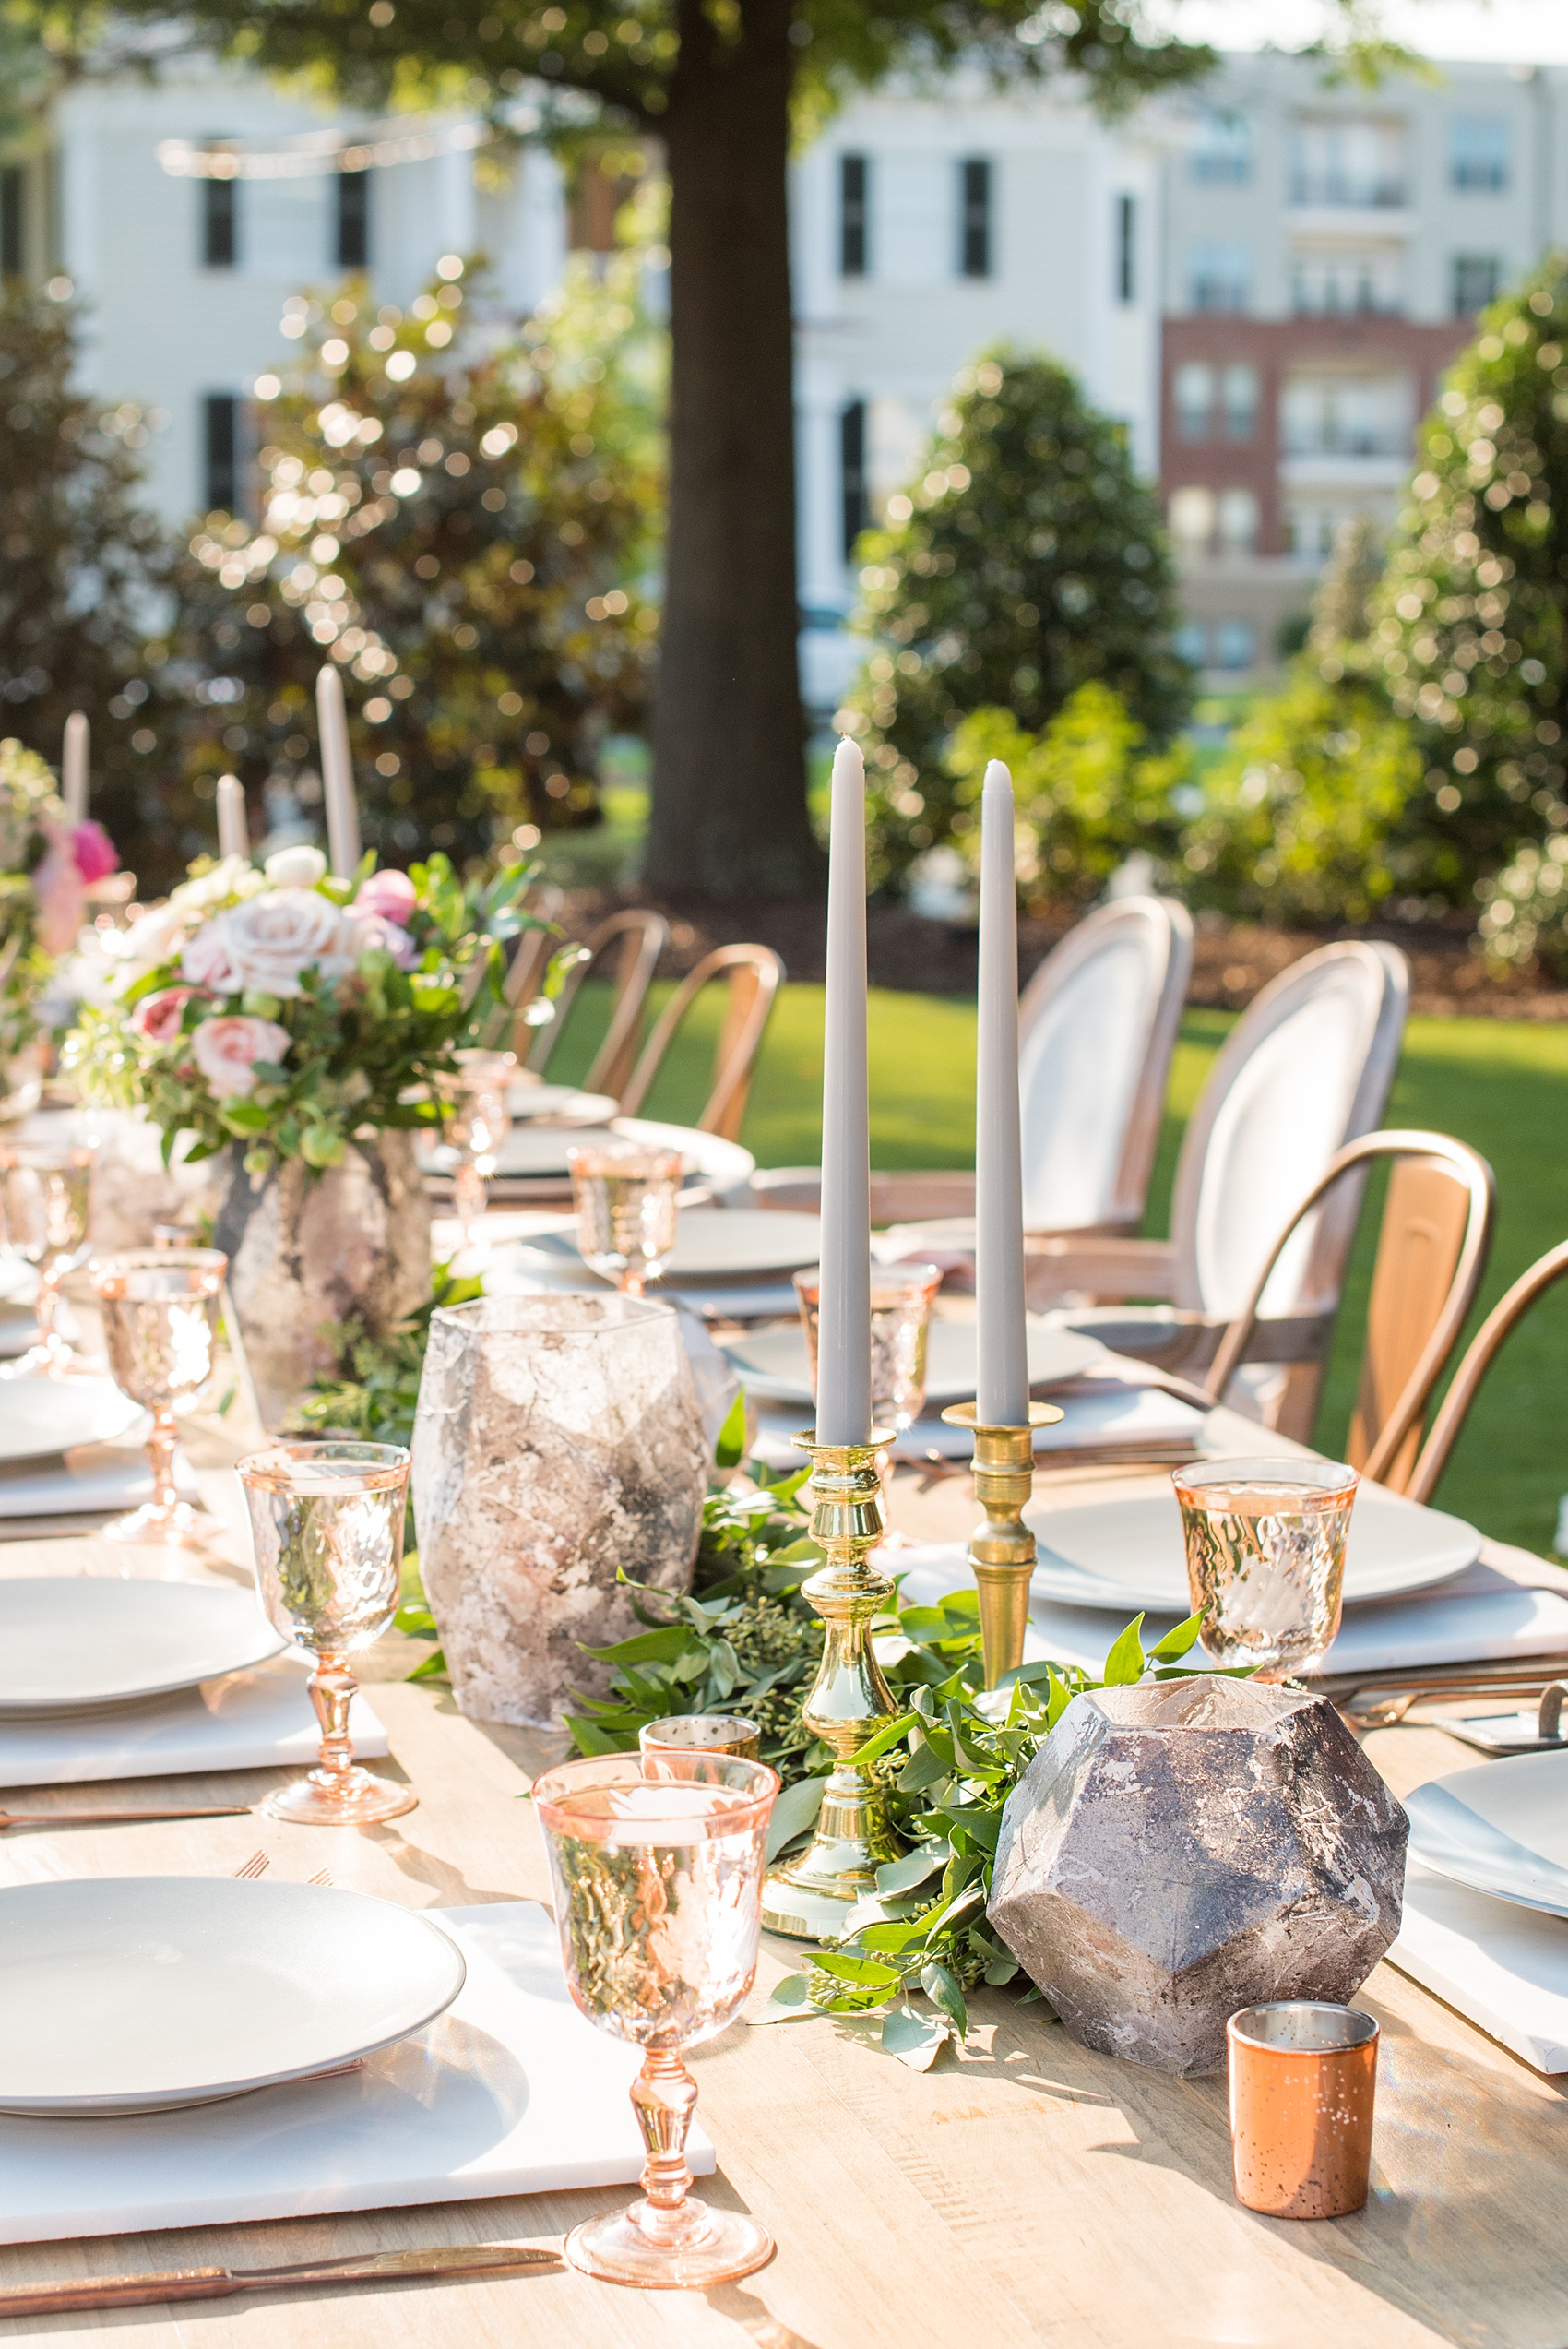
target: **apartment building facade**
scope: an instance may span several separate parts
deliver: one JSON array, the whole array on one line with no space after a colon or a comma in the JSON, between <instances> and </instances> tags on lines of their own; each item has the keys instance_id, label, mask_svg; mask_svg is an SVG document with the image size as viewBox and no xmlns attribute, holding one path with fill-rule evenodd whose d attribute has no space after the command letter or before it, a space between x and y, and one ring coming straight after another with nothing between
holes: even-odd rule
<instances>
[{"instance_id":1,"label":"apartment building facade","mask_svg":"<svg viewBox=\"0 0 1568 2349\"><path fill-rule=\"evenodd\" d=\"M1192 102L1166 107L1159 478L1183 587L1182 648L1215 682L1243 682L1274 662L1343 521L1361 514L1386 527L1409 471L1415 429L1453 355L1473 335L1475 313L1552 247L1568 245L1568 72L1479 64L1440 66L1431 77L1392 76L1372 90L1328 80L1315 61L1265 54L1228 59Z\"/></svg>"}]
</instances>

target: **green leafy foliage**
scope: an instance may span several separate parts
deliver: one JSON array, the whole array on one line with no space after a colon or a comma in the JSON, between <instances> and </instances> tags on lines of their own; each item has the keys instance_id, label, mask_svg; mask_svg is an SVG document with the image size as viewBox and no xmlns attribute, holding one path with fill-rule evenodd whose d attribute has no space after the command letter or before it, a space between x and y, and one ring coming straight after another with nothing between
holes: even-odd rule
<instances>
[{"instance_id":1,"label":"green leafy foliage","mask_svg":"<svg viewBox=\"0 0 1568 2349\"><path fill-rule=\"evenodd\" d=\"M1182 754L1147 754L1146 733L1107 685L1092 680L1078 687L1040 733L1029 734L1005 709L977 709L956 727L947 757L947 771L956 780L952 833L977 865L980 842L980 803L987 762L996 758L1009 767L1015 788L1016 817L1016 865L1020 897L1026 905L1091 901L1128 853L1140 849L1164 863L1174 853L1181 821L1174 797L1188 767Z\"/></svg>"},{"instance_id":2,"label":"green leafy foliage","mask_svg":"<svg viewBox=\"0 0 1568 2349\"><path fill-rule=\"evenodd\" d=\"M975 710L1007 709L1025 735L1039 736L1085 684L1099 683L1153 744L1166 741L1187 709L1189 672L1170 649L1175 589L1154 497L1136 478L1122 428L1092 409L1064 369L1043 358L999 349L963 373L910 489L889 502L885 524L862 537L859 626L876 642L850 704L865 746L873 794L868 840L873 884L896 882L920 854L952 835L966 805L946 758L962 720Z\"/></svg>"},{"instance_id":3,"label":"green leafy foliage","mask_svg":"<svg viewBox=\"0 0 1568 2349\"><path fill-rule=\"evenodd\" d=\"M1503 964L1538 955L1568 968L1568 900L1558 905L1561 859L1539 854L1568 829L1568 260L1559 254L1481 317L1479 336L1458 359L1420 437L1419 459L1373 609L1370 652L1396 712L1412 722L1424 756L1426 790L1415 834L1423 845L1425 886L1463 904L1491 874L1512 873L1491 891L1482 930L1490 955ZM1533 845L1538 858L1520 864L1519 852Z\"/></svg>"},{"instance_id":4,"label":"green leafy foliage","mask_svg":"<svg viewBox=\"0 0 1568 2349\"><path fill-rule=\"evenodd\" d=\"M636 255L622 255L601 275L575 261L561 289L518 330L469 278L439 278L404 312L372 306L364 284L292 303L283 327L297 333L279 394L264 410L260 522L208 514L173 573L178 614L169 643L185 693L179 756L202 791L224 769L308 800L317 792L314 679L325 656L342 664L366 842L400 862L433 846L480 855L524 821L541 829L593 819L598 752L607 734L645 720L658 615L648 597L662 488L659 419L664 340L641 312Z\"/></svg>"}]
</instances>

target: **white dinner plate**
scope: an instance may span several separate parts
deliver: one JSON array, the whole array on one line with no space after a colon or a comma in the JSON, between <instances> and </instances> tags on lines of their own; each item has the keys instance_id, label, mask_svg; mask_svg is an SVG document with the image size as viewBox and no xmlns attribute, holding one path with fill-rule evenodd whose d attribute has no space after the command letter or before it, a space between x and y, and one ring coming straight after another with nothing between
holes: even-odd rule
<instances>
[{"instance_id":1,"label":"white dinner plate","mask_svg":"<svg viewBox=\"0 0 1568 2349\"><path fill-rule=\"evenodd\" d=\"M819 1217L786 1211L695 1208L681 1213L675 1248L660 1278L668 1287L696 1282L729 1282L791 1272L815 1264L820 1250L821 1228ZM545 1272L564 1269L585 1270L572 1230L540 1234L519 1245L519 1258L537 1258Z\"/></svg>"},{"instance_id":2,"label":"white dinner plate","mask_svg":"<svg viewBox=\"0 0 1568 2349\"><path fill-rule=\"evenodd\" d=\"M24 1259L0 1252L0 1301L12 1305L30 1306L36 1297L38 1287L38 1272L35 1267Z\"/></svg>"},{"instance_id":3,"label":"white dinner plate","mask_svg":"<svg viewBox=\"0 0 1568 2349\"><path fill-rule=\"evenodd\" d=\"M1190 1604L1180 1512L1173 1490L1165 1488L1062 1509L1027 1508L1025 1520L1036 1534L1039 1555L1032 1584L1034 1595L1074 1604L1188 1615ZM1392 1596L1443 1581L1474 1563L1481 1549L1481 1534L1460 1520L1371 1486L1361 1486L1354 1504L1348 1544L1344 1596L1350 1603Z\"/></svg>"},{"instance_id":4,"label":"white dinner plate","mask_svg":"<svg viewBox=\"0 0 1568 2349\"><path fill-rule=\"evenodd\" d=\"M405 2037L445 2011L461 1990L467 1968L454 1942L417 1913L362 1894L295 1883L212 1878L145 1877L37 1883L0 1890L0 2112L61 2116L142 2113L213 2102L350 2062Z\"/></svg>"},{"instance_id":5,"label":"white dinner plate","mask_svg":"<svg viewBox=\"0 0 1568 2349\"><path fill-rule=\"evenodd\" d=\"M1474 1890L1514 1903L1568 1917L1568 1754L1526 1754L1465 1769L1418 1787L1404 1799L1410 1824L1410 1853L1431 1869Z\"/></svg>"},{"instance_id":6,"label":"white dinner plate","mask_svg":"<svg viewBox=\"0 0 1568 2349\"><path fill-rule=\"evenodd\" d=\"M123 1395L110 1379L87 1377L52 1378L40 1376L0 1379L0 1463L53 1455L80 1445L114 1441L125 1436L145 1417L141 1407Z\"/></svg>"},{"instance_id":7,"label":"white dinner plate","mask_svg":"<svg viewBox=\"0 0 1568 2349\"><path fill-rule=\"evenodd\" d=\"M566 1084L516 1082L507 1089L506 1104L513 1120L567 1119L582 1127L602 1126L614 1116L618 1103L612 1096L592 1093Z\"/></svg>"},{"instance_id":8,"label":"white dinner plate","mask_svg":"<svg viewBox=\"0 0 1568 2349\"><path fill-rule=\"evenodd\" d=\"M0 1580L0 1720L18 1720L131 1704L258 1665L286 1645L266 1617L252 1589L77 1575Z\"/></svg>"},{"instance_id":9,"label":"white dinner plate","mask_svg":"<svg viewBox=\"0 0 1568 2349\"><path fill-rule=\"evenodd\" d=\"M814 1400L810 1381L804 1331L797 1321L718 1340L747 1391L755 1398L810 1406ZM930 1328L926 1395L928 1406L968 1400L975 1396L977 1374L976 1334L973 1323L933 1320ZM1074 1379L1100 1357L1104 1350L1092 1338L1031 1319L1028 1330L1028 1363L1031 1388Z\"/></svg>"}]
</instances>

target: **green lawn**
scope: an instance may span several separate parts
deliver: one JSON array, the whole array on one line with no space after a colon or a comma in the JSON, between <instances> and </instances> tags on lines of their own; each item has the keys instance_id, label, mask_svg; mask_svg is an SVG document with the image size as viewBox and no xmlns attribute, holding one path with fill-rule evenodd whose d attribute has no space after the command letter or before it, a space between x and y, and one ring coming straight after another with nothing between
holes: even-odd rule
<instances>
[{"instance_id":1,"label":"green lawn","mask_svg":"<svg viewBox=\"0 0 1568 2349\"><path fill-rule=\"evenodd\" d=\"M1568 1027L1477 1019L1412 1020L1386 1123L1446 1131L1470 1142L1490 1159L1498 1180L1499 1224L1478 1318L1530 1261L1568 1234ZM1526 1320L1483 1390L1438 1498L1493 1533L1540 1551L1551 1546L1560 1496L1567 1493L1568 1281ZM972 1164L974 1008L962 1000L874 991L870 1003L873 1163L886 1168ZM784 989L764 1048L744 1138L764 1165L815 1162L819 1142L822 989L792 984ZM1229 1017L1196 1010L1185 1019L1175 1061L1146 1229L1162 1233L1181 1132ZM1331 1452L1343 1441L1358 1375L1359 1342L1376 1229L1375 1195L1363 1222L1318 1430L1318 1442ZM689 1122L706 1096L718 1002L696 1031L684 1035L648 1105L649 1114ZM552 1076L581 1076L602 1025L608 989L588 988L564 1035Z\"/></svg>"}]
</instances>

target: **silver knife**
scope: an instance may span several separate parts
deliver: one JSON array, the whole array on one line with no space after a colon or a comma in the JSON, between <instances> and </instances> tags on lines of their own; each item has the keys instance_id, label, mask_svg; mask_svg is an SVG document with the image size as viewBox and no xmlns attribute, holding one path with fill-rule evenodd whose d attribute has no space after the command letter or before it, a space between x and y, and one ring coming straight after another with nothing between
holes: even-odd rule
<instances>
[{"instance_id":1,"label":"silver knife","mask_svg":"<svg viewBox=\"0 0 1568 2349\"><path fill-rule=\"evenodd\" d=\"M473 2247L440 2246L421 2249L362 2254L265 2268L208 2267L65 2281L0 2294L0 2318L219 2298L307 2284L343 2284L402 2280L496 2276L563 2265L558 2251L504 2244Z\"/></svg>"}]
</instances>

